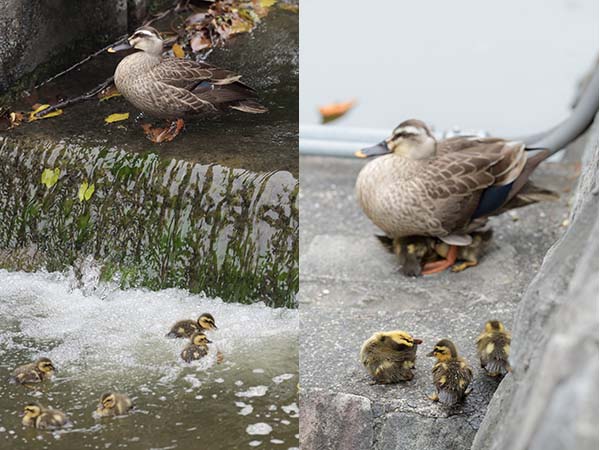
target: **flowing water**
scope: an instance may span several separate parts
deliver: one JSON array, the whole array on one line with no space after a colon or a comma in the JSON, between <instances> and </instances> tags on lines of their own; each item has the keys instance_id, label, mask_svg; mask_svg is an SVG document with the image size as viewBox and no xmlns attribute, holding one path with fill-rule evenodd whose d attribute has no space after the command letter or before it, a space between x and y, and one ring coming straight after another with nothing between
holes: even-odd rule
<instances>
[{"instance_id":1,"label":"flowing water","mask_svg":"<svg viewBox=\"0 0 600 450\"><path fill-rule=\"evenodd\" d=\"M176 289L153 292L141 289L121 290L113 284L98 282L99 270L91 263L81 282L71 274L0 272L0 449L54 449L69 450L119 448L138 449L171 449L298 448L297 348L298 326L296 310L270 308L261 304L245 305L229 303ZM198 362L186 365L178 356L186 341L166 339L164 335L176 320L198 317L201 312L212 312L219 328L208 336L213 341L208 357ZM66 411L75 425L67 431L50 432L22 428L19 415L25 403L35 401ZM55 379L34 390L4 382L12 369L40 356L49 356L59 370ZM111 390L125 392L134 399L135 409L130 415L111 419L95 420L92 415L102 393ZM223 363L216 363L217 350L223 354Z\"/></svg>"}]
</instances>

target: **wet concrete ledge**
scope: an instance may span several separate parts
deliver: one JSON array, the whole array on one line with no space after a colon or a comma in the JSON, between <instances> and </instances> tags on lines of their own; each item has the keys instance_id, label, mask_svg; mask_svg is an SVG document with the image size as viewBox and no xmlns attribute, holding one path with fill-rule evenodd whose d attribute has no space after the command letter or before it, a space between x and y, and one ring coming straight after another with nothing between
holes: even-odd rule
<instances>
[{"instance_id":1,"label":"wet concrete ledge","mask_svg":"<svg viewBox=\"0 0 600 450\"><path fill-rule=\"evenodd\" d=\"M257 173L215 165L203 165L176 159L161 159L156 154L140 155L102 146L87 147L62 141L24 140L0 137L0 179L4 180L0 188L0 267L15 270L36 270L43 267L51 271L62 270L91 256L102 262L102 279L117 281L123 287L144 286L153 289L178 287L221 297L225 300L241 302L263 301L272 306L294 306L298 283L298 238L297 180L288 172ZM44 169L58 170L59 175L55 183L49 187L41 182ZM89 199L79 197L84 182L95 187Z\"/></svg>"},{"instance_id":2,"label":"wet concrete ledge","mask_svg":"<svg viewBox=\"0 0 600 450\"><path fill-rule=\"evenodd\" d=\"M455 450L470 449L480 427L489 420L490 428L479 443L494 438L499 444L487 448L513 448L505 443L511 433L495 427L508 405L498 406L497 417L486 418L487 407L499 384L476 369L472 392L462 405L449 410L426 399L433 388L431 384L431 361L422 355L440 338L447 337L455 341L461 353L476 367L475 340L487 319L498 318L514 331L515 358L519 358L518 342L527 333L516 312L526 308L534 316L540 309L535 305L519 306L524 294L542 270L545 255L569 228L565 227L576 202L572 192L579 174L579 162L548 163L539 168L534 178L538 184L559 190L561 201L536 205L493 219L494 242L479 265L464 272L415 279L405 277L398 272L396 259L382 248L373 235L379 232L361 213L354 196L354 182L363 162L329 158L301 157L302 186L300 194L301 220L301 289L299 297L303 336L300 342L301 380L301 439L305 449L402 449ZM359 346L376 330L407 329L425 342L418 355L415 378L411 382L387 386L372 386L358 359ZM596 135L591 131L567 151L579 156L583 148ZM556 298L552 290L544 290L549 302ZM580 241L585 242L590 237L581 230ZM581 365L579 374L584 379L588 372ZM519 422L508 419L516 428Z\"/></svg>"}]
</instances>

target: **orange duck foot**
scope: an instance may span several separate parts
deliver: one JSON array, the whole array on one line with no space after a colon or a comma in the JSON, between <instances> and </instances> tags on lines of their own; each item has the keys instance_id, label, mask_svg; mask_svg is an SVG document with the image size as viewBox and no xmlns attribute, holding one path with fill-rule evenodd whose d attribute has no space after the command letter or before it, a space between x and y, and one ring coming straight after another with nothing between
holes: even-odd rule
<instances>
[{"instance_id":1,"label":"orange duck foot","mask_svg":"<svg viewBox=\"0 0 600 450\"><path fill-rule=\"evenodd\" d=\"M444 271L456 263L458 247L452 244L449 248L448 253L446 259L436 261L427 263L423 266L422 275L429 275L437 273Z\"/></svg>"},{"instance_id":2,"label":"orange duck foot","mask_svg":"<svg viewBox=\"0 0 600 450\"><path fill-rule=\"evenodd\" d=\"M154 143L170 142L178 135L184 127L184 119L178 119L177 121L171 122L168 128L154 128L149 124L143 124L142 127L147 138Z\"/></svg>"}]
</instances>

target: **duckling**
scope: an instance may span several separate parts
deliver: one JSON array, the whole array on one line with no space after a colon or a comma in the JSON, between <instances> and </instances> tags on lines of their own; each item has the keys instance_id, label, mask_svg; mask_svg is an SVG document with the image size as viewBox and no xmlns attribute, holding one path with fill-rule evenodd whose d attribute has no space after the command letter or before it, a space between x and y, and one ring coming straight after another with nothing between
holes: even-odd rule
<instances>
[{"instance_id":1,"label":"duckling","mask_svg":"<svg viewBox=\"0 0 600 450\"><path fill-rule=\"evenodd\" d=\"M481 367L484 368L488 375L492 377L503 376L512 370L508 360L510 351L511 335L500 321L496 320L491 320L485 323L485 331L477 338L477 348L480 359Z\"/></svg>"},{"instance_id":2,"label":"duckling","mask_svg":"<svg viewBox=\"0 0 600 450\"><path fill-rule=\"evenodd\" d=\"M133 403L127 395L114 392L107 392L102 395L98 407L95 412L98 417L107 417L127 414L133 407Z\"/></svg>"},{"instance_id":3,"label":"duckling","mask_svg":"<svg viewBox=\"0 0 600 450\"><path fill-rule=\"evenodd\" d=\"M208 353L208 344L212 342L206 336L203 332L197 332L192 335L190 342L183 350L181 354L181 358L186 362L190 362L194 360L198 360L207 355Z\"/></svg>"},{"instance_id":4,"label":"duckling","mask_svg":"<svg viewBox=\"0 0 600 450\"><path fill-rule=\"evenodd\" d=\"M486 230L474 232L470 234L472 239L470 245L458 247L456 258L457 261L462 261L453 265L451 269L454 272L459 272L478 264L480 257L493 237L493 231L491 228ZM441 240L437 240L435 246L435 252L443 258L447 258L451 248L451 246Z\"/></svg>"},{"instance_id":5,"label":"duckling","mask_svg":"<svg viewBox=\"0 0 600 450\"><path fill-rule=\"evenodd\" d=\"M453 342L447 339L441 339L427 356L431 357L435 357L437 361L432 370L433 378L433 383L437 392L428 397L433 401L439 401L447 406L451 406L459 402L468 394L467 389L473 377L471 368L466 360L458 355L457 349Z\"/></svg>"},{"instance_id":6,"label":"duckling","mask_svg":"<svg viewBox=\"0 0 600 450\"><path fill-rule=\"evenodd\" d=\"M46 429L51 430L65 427L72 426L72 423L65 413L61 411L42 407L39 403L29 403L24 408L24 412L22 422L23 425L27 427L33 427L39 429Z\"/></svg>"},{"instance_id":7,"label":"duckling","mask_svg":"<svg viewBox=\"0 0 600 450\"><path fill-rule=\"evenodd\" d=\"M218 328L212 315L208 313L203 313L195 322L191 320L185 320L177 322L166 336L170 338L190 338L196 331L208 331L218 329Z\"/></svg>"},{"instance_id":8,"label":"duckling","mask_svg":"<svg viewBox=\"0 0 600 450\"><path fill-rule=\"evenodd\" d=\"M377 235L377 237L384 246L398 257L400 264L402 273L407 276L420 276L422 267L425 262L436 259L435 246L437 241L435 238L423 236L409 236L392 239L384 235Z\"/></svg>"},{"instance_id":9,"label":"duckling","mask_svg":"<svg viewBox=\"0 0 600 450\"><path fill-rule=\"evenodd\" d=\"M399 330L387 332L378 332L374 334L367 340L363 343L360 353L360 358L362 363L374 379L375 383L386 384L412 380L414 376L413 370L415 365L417 346L423 342L419 339L414 339L409 333Z\"/></svg>"},{"instance_id":10,"label":"duckling","mask_svg":"<svg viewBox=\"0 0 600 450\"><path fill-rule=\"evenodd\" d=\"M33 384L48 380L52 377L56 370L50 359L45 357L41 357L34 362L16 368L12 373L10 378L11 382L23 385Z\"/></svg>"}]
</instances>

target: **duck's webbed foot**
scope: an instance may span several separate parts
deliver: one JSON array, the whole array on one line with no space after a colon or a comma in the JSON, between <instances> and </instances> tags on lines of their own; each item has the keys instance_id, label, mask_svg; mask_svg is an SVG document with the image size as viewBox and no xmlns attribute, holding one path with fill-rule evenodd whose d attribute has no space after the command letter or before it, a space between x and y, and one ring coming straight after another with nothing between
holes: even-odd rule
<instances>
[{"instance_id":1,"label":"duck's webbed foot","mask_svg":"<svg viewBox=\"0 0 600 450\"><path fill-rule=\"evenodd\" d=\"M477 260L473 261L464 261L456 264L452 266L451 270L453 271L451 272L459 272L463 271L469 267L477 266L478 262Z\"/></svg>"},{"instance_id":2,"label":"duck's webbed foot","mask_svg":"<svg viewBox=\"0 0 600 450\"><path fill-rule=\"evenodd\" d=\"M178 135L184 127L184 119L178 119L170 123L168 127L164 128L155 128L148 124L143 124L142 127L143 128L147 138L154 143L170 142Z\"/></svg>"},{"instance_id":3,"label":"duck's webbed foot","mask_svg":"<svg viewBox=\"0 0 600 450\"><path fill-rule=\"evenodd\" d=\"M425 275L429 275L441 272L447 269L455 264L457 258L457 254L458 248L454 245L450 245L448 251L446 258L441 260L426 263L423 267L422 274Z\"/></svg>"}]
</instances>

